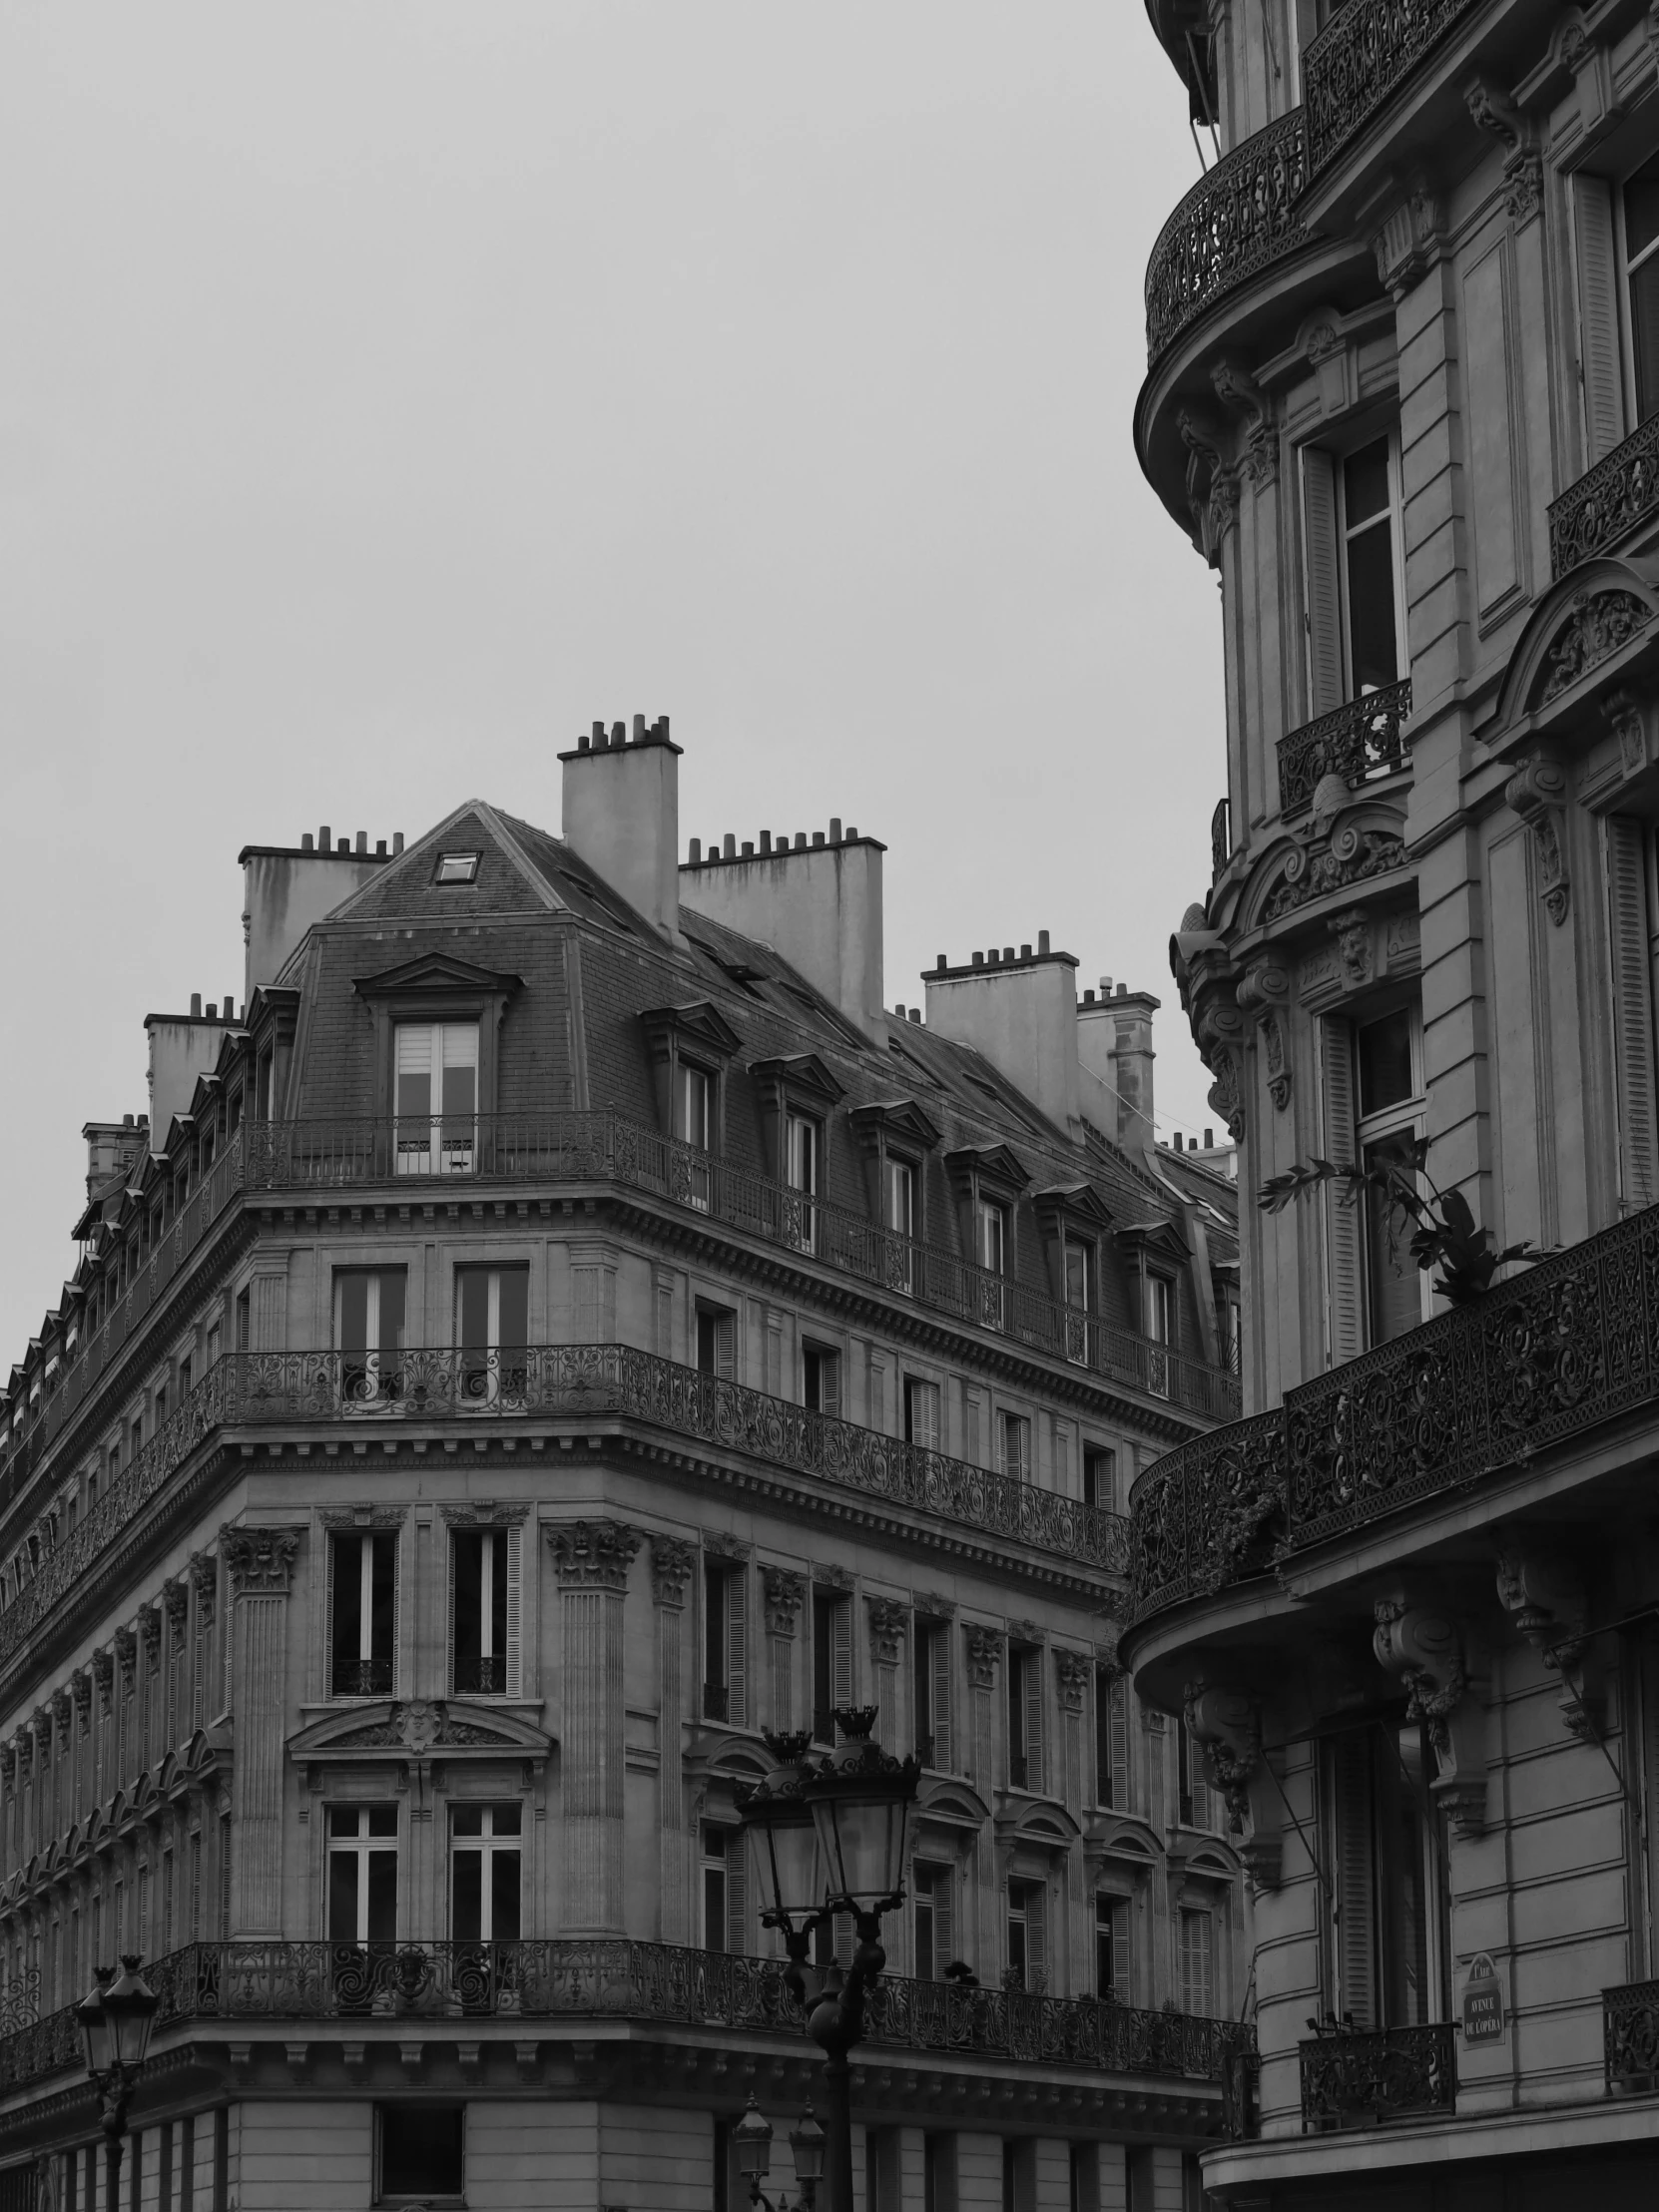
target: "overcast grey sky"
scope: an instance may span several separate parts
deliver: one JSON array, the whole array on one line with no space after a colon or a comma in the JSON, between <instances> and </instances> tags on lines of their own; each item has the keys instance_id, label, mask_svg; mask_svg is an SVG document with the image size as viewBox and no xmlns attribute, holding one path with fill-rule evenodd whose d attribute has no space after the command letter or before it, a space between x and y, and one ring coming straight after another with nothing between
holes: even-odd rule
<instances>
[{"instance_id":1,"label":"overcast grey sky","mask_svg":"<svg viewBox=\"0 0 1659 2212\"><path fill-rule=\"evenodd\" d=\"M243 986L238 848L317 828L413 835L471 794L558 828L558 751L595 718L668 713L682 746L683 835L822 827L833 813L886 840L887 1000L915 1000L920 967L1049 930L1083 965L1159 992L1159 1122L1191 1132L1214 1120L1167 969L1167 936L1208 880L1208 817L1225 781L1216 585L1139 477L1129 422L1144 359L1141 277L1157 229L1198 172L1179 87L1133 0L841 0L839 5L342 0L248 7L0 0L0 702L6 814L0 935L14 980L11 1079L1 1086L0 1362L17 1357L72 1264L87 1119L145 1107L143 1015Z\"/></svg>"}]
</instances>

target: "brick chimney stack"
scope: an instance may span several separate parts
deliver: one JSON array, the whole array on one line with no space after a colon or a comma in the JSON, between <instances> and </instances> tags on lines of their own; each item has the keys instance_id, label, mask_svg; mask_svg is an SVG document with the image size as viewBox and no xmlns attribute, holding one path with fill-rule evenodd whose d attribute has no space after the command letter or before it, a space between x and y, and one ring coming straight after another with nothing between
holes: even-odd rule
<instances>
[{"instance_id":1,"label":"brick chimney stack","mask_svg":"<svg viewBox=\"0 0 1659 2212\"><path fill-rule=\"evenodd\" d=\"M651 924L670 938L679 938L678 833L678 762L682 750L671 742L666 715L648 727L642 714L634 717L631 741L624 723L616 722L609 735L599 721L573 750L562 754L562 834L574 853Z\"/></svg>"}]
</instances>

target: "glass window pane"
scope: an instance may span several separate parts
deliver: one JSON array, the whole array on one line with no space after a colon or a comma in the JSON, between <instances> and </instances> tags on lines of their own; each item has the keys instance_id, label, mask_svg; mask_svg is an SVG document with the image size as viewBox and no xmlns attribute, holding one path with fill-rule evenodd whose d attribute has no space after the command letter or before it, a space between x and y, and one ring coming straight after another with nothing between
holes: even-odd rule
<instances>
[{"instance_id":1,"label":"glass window pane","mask_svg":"<svg viewBox=\"0 0 1659 2212\"><path fill-rule=\"evenodd\" d=\"M377 1348L384 1353L401 1348L404 1338L406 1278L401 1270L382 1274L377 1278L379 1311L378 1315Z\"/></svg>"},{"instance_id":2,"label":"glass window pane","mask_svg":"<svg viewBox=\"0 0 1659 2212\"><path fill-rule=\"evenodd\" d=\"M1626 250L1632 263L1659 238L1659 156L1654 156L1625 185Z\"/></svg>"},{"instance_id":3,"label":"glass window pane","mask_svg":"<svg viewBox=\"0 0 1659 2212\"><path fill-rule=\"evenodd\" d=\"M396 1093L394 1109L399 1118L430 1118L433 1101L432 1069L434 1030L429 1024L401 1024L396 1031Z\"/></svg>"},{"instance_id":4,"label":"glass window pane","mask_svg":"<svg viewBox=\"0 0 1659 2212\"><path fill-rule=\"evenodd\" d=\"M457 1691L476 1691L476 1664L482 1652L482 1611L481 1607L482 1533L475 1531L454 1531L453 1538L453 1653Z\"/></svg>"},{"instance_id":5,"label":"glass window pane","mask_svg":"<svg viewBox=\"0 0 1659 2212\"><path fill-rule=\"evenodd\" d=\"M479 1806L457 1806L452 1809L451 1820L452 1834L458 1837L477 1837L483 1834L484 1807Z\"/></svg>"},{"instance_id":6,"label":"glass window pane","mask_svg":"<svg viewBox=\"0 0 1659 2212\"><path fill-rule=\"evenodd\" d=\"M1390 1204L1382 1192L1369 1189L1366 1195L1367 1262L1372 1344L1383 1344L1421 1325L1420 1273L1408 1250L1411 1224L1403 1209ZM1367 1167L1380 1166L1392 1150L1386 1142L1365 1149L1364 1160Z\"/></svg>"},{"instance_id":7,"label":"glass window pane","mask_svg":"<svg viewBox=\"0 0 1659 2212\"><path fill-rule=\"evenodd\" d=\"M476 1850L455 1851L452 1861L452 1898L451 1935L457 1940L479 1939L483 1935L482 1904L482 1873L483 1855Z\"/></svg>"},{"instance_id":8,"label":"glass window pane","mask_svg":"<svg viewBox=\"0 0 1659 2212\"><path fill-rule=\"evenodd\" d=\"M1348 539L1347 577L1352 691L1355 696L1393 684L1397 677L1391 524L1385 518Z\"/></svg>"},{"instance_id":9,"label":"glass window pane","mask_svg":"<svg viewBox=\"0 0 1659 2212\"><path fill-rule=\"evenodd\" d=\"M1634 274L1630 282L1631 319L1638 415L1643 421L1659 410L1659 255L1655 255Z\"/></svg>"},{"instance_id":10,"label":"glass window pane","mask_svg":"<svg viewBox=\"0 0 1659 2212\"><path fill-rule=\"evenodd\" d=\"M333 1537L333 1616L332 1621L333 1695L357 1695L361 1644L361 1538L352 1534ZM342 1808L330 1810L330 1834L355 1834L355 1814L344 1815L351 1827L341 1828Z\"/></svg>"},{"instance_id":11,"label":"glass window pane","mask_svg":"<svg viewBox=\"0 0 1659 2212\"><path fill-rule=\"evenodd\" d=\"M483 1351L489 1344L489 1273L482 1269L467 1269L458 1272L457 1279L461 1347Z\"/></svg>"},{"instance_id":12,"label":"glass window pane","mask_svg":"<svg viewBox=\"0 0 1659 2212\"><path fill-rule=\"evenodd\" d=\"M368 1347L367 1327L368 1278L360 1274L346 1274L337 1278L338 1322L338 1346L345 1352L364 1352Z\"/></svg>"},{"instance_id":13,"label":"glass window pane","mask_svg":"<svg viewBox=\"0 0 1659 2212\"><path fill-rule=\"evenodd\" d=\"M354 1839L359 1833L359 1812L355 1807L336 1807L329 1808L328 1829L329 1837Z\"/></svg>"},{"instance_id":14,"label":"glass window pane","mask_svg":"<svg viewBox=\"0 0 1659 2212\"><path fill-rule=\"evenodd\" d=\"M1361 1113L1367 1116L1411 1098L1414 1090L1411 1045L1411 1019L1409 1009L1403 1009L1361 1027L1358 1034Z\"/></svg>"},{"instance_id":15,"label":"glass window pane","mask_svg":"<svg viewBox=\"0 0 1659 2212\"><path fill-rule=\"evenodd\" d=\"M370 1941L392 1941L396 1933L396 1880L397 1858L395 1851L378 1850L367 1853L367 1936Z\"/></svg>"},{"instance_id":16,"label":"glass window pane","mask_svg":"<svg viewBox=\"0 0 1659 2212\"><path fill-rule=\"evenodd\" d=\"M491 1938L498 1942L518 1941L520 1933L520 1854L515 1850L497 1850L491 1854Z\"/></svg>"},{"instance_id":17,"label":"glass window pane","mask_svg":"<svg viewBox=\"0 0 1659 2212\"><path fill-rule=\"evenodd\" d=\"M521 1349L528 1341L528 1269L512 1268L500 1271L499 1314L499 1346Z\"/></svg>"},{"instance_id":18,"label":"glass window pane","mask_svg":"<svg viewBox=\"0 0 1659 2212\"><path fill-rule=\"evenodd\" d=\"M1388 441L1385 436L1350 455L1344 463L1345 526L1350 532L1367 519L1386 512L1389 502L1388 469Z\"/></svg>"},{"instance_id":19,"label":"glass window pane","mask_svg":"<svg viewBox=\"0 0 1659 2212\"><path fill-rule=\"evenodd\" d=\"M328 1875L328 1939L337 1942L353 1942L359 1939L358 1911L358 1855L353 1851L337 1851L329 1854Z\"/></svg>"},{"instance_id":20,"label":"glass window pane","mask_svg":"<svg viewBox=\"0 0 1659 2212\"><path fill-rule=\"evenodd\" d=\"M498 1837L520 1835L522 1823L522 1807L518 1803L495 1807L493 1815L493 1832Z\"/></svg>"}]
</instances>

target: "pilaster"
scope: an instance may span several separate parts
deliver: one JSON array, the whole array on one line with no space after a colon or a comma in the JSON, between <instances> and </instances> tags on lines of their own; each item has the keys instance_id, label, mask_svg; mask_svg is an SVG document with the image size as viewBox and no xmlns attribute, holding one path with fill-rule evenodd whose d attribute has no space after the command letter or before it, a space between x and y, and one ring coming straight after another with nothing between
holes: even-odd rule
<instances>
[{"instance_id":1,"label":"pilaster","mask_svg":"<svg viewBox=\"0 0 1659 2212\"><path fill-rule=\"evenodd\" d=\"M233 1608L232 1708L236 1727L236 1848L232 1856L231 1934L238 1936L281 1935L283 1745L286 1693L286 1618L299 1537L296 1528L226 1527L220 1531L220 1549L228 1567Z\"/></svg>"},{"instance_id":2,"label":"pilaster","mask_svg":"<svg viewBox=\"0 0 1659 2212\"><path fill-rule=\"evenodd\" d=\"M650 1539L651 1574L659 1637L659 1812L661 1892L660 1911L661 1940L683 1944L691 1939L692 1839L686 1824L682 1760L682 1734L684 1719L684 1643L687 1597L696 1562L696 1549L689 1541L655 1534Z\"/></svg>"},{"instance_id":3,"label":"pilaster","mask_svg":"<svg viewBox=\"0 0 1659 2212\"><path fill-rule=\"evenodd\" d=\"M624 1934L624 1784L625 1750L624 1657L625 1603L629 1567L643 1540L639 1531L617 1521L574 1522L548 1531L562 1592L563 1710L561 1757L565 1867L562 1930L563 1934Z\"/></svg>"}]
</instances>

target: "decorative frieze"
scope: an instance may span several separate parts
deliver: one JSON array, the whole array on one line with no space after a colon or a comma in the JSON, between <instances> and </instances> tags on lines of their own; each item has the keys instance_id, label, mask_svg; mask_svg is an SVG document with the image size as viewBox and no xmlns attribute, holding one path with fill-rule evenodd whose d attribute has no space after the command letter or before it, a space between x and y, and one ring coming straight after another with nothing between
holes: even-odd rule
<instances>
[{"instance_id":1,"label":"decorative frieze","mask_svg":"<svg viewBox=\"0 0 1659 2212\"><path fill-rule=\"evenodd\" d=\"M618 1591L626 1590L629 1568L643 1541L642 1532L615 1520L578 1521L549 1528L547 1534L561 1584L566 1588L591 1588Z\"/></svg>"},{"instance_id":2,"label":"decorative frieze","mask_svg":"<svg viewBox=\"0 0 1659 2212\"><path fill-rule=\"evenodd\" d=\"M702 1540L705 1554L708 1558L739 1564L747 1562L753 1556L753 1544L723 1531L705 1531Z\"/></svg>"},{"instance_id":3,"label":"decorative frieze","mask_svg":"<svg viewBox=\"0 0 1659 2212\"><path fill-rule=\"evenodd\" d=\"M438 1511L447 1525L464 1529L484 1529L517 1526L527 1519L531 1509L527 1501L485 1501L439 1502ZM402 1509L393 1507L390 1511L395 1524L400 1524L404 1517Z\"/></svg>"},{"instance_id":4,"label":"decorative frieze","mask_svg":"<svg viewBox=\"0 0 1659 2212\"><path fill-rule=\"evenodd\" d=\"M1600 663L1616 654L1652 622L1652 611L1628 590L1611 589L1598 592L1584 590L1574 595L1568 617L1557 632L1534 685L1530 707L1547 705Z\"/></svg>"},{"instance_id":5,"label":"decorative frieze","mask_svg":"<svg viewBox=\"0 0 1659 2212\"><path fill-rule=\"evenodd\" d=\"M101 1716L108 1718L113 1708L114 1662L112 1653L107 1649L99 1648L90 1655L92 1675L97 1691Z\"/></svg>"},{"instance_id":6,"label":"decorative frieze","mask_svg":"<svg viewBox=\"0 0 1659 2212\"><path fill-rule=\"evenodd\" d=\"M215 1619L219 1576L219 1562L216 1555L195 1553L190 1558L188 1571L197 1606L199 1625L204 1628L212 1627Z\"/></svg>"},{"instance_id":7,"label":"decorative frieze","mask_svg":"<svg viewBox=\"0 0 1659 2212\"><path fill-rule=\"evenodd\" d=\"M187 1641L189 1612L189 1590L185 1582L177 1578L170 1578L163 1584L162 1595L164 1612L168 1626L171 1652L176 1655L184 1650Z\"/></svg>"},{"instance_id":8,"label":"decorative frieze","mask_svg":"<svg viewBox=\"0 0 1659 2212\"><path fill-rule=\"evenodd\" d=\"M113 1640L116 1663L120 1671L123 1697L132 1697L135 1688L137 1657L137 1636L131 1628L122 1625L115 1630Z\"/></svg>"},{"instance_id":9,"label":"decorative frieze","mask_svg":"<svg viewBox=\"0 0 1659 2212\"><path fill-rule=\"evenodd\" d=\"M1402 837L1379 829L1350 828L1337 833L1326 850L1311 855L1299 849L1289 856L1281 882L1267 901L1262 918L1273 921L1321 897L1401 867L1405 858Z\"/></svg>"},{"instance_id":10,"label":"decorative frieze","mask_svg":"<svg viewBox=\"0 0 1659 2212\"><path fill-rule=\"evenodd\" d=\"M1054 1654L1058 1691L1062 1710L1080 1714L1084 1708L1088 1686L1094 1670L1092 1658L1088 1655L1057 1648Z\"/></svg>"}]
</instances>

